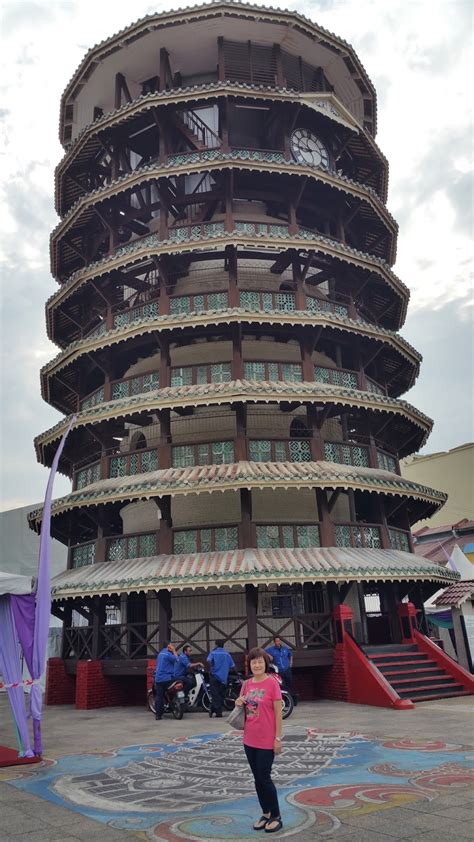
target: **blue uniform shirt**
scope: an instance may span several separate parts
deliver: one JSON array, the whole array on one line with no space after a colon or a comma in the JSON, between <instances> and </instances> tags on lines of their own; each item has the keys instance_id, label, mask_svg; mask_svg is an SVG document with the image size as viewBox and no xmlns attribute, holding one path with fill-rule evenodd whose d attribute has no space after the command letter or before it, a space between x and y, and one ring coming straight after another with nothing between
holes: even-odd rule
<instances>
[{"instance_id":1,"label":"blue uniform shirt","mask_svg":"<svg viewBox=\"0 0 474 842\"><path fill-rule=\"evenodd\" d=\"M177 662L177 657L166 648L165 648L158 654L157 663L155 674L155 682L165 682L173 679L175 667Z\"/></svg>"},{"instance_id":2,"label":"blue uniform shirt","mask_svg":"<svg viewBox=\"0 0 474 842\"><path fill-rule=\"evenodd\" d=\"M233 660L229 653L222 647L214 649L208 656L207 660L211 666L211 674L223 684L227 684L228 674L230 669L235 667Z\"/></svg>"},{"instance_id":3,"label":"blue uniform shirt","mask_svg":"<svg viewBox=\"0 0 474 842\"><path fill-rule=\"evenodd\" d=\"M288 647L282 644L281 649L274 645L266 648L266 652L271 655L273 659L272 663L278 667L279 671L285 671L291 667L292 650Z\"/></svg>"},{"instance_id":4,"label":"blue uniform shirt","mask_svg":"<svg viewBox=\"0 0 474 842\"><path fill-rule=\"evenodd\" d=\"M188 672L190 663L191 663L190 659L185 653L181 653L178 657L177 661L174 668L174 678L182 678L186 676Z\"/></svg>"}]
</instances>

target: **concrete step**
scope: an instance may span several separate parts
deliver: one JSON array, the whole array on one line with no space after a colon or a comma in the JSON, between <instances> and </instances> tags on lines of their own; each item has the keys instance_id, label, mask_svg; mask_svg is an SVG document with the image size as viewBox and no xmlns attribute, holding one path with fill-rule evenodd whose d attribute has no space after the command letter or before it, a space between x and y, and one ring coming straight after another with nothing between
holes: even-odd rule
<instances>
[{"instance_id":1,"label":"concrete step","mask_svg":"<svg viewBox=\"0 0 474 842\"><path fill-rule=\"evenodd\" d=\"M412 701L421 702L439 699L451 698L471 695L469 691L462 689L464 690L453 692L440 692L439 695L428 695L418 696Z\"/></svg>"},{"instance_id":2,"label":"concrete step","mask_svg":"<svg viewBox=\"0 0 474 842\"><path fill-rule=\"evenodd\" d=\"M375 666L382 671L386 669L404 669L411 666L415 667L434 666L435 662L431 661L427 656L419 656L421 657L397 658L387 661L378 661L374 659L371 659Z\"/></svg>"},{"instance_id":3,"label":"concrete step","mask_svg":"<svg viewBox=\"0 0 474 842\"><path fill-rule=\"evenodd\" d=\"M406 685L415 687L415 685L424 684L424 686L430 686L434 683L443 682L455 682L455 679L449 675L441 672L441 673L425 676L427 675L416 677L412 675L405 678L397 678L390 681L391 685L395 688L397 688L401 685Z\"/></svg>"},{"instance_id":4,"label":"concrete step","mask_svg":"<svg viewBox=\"0 0 474 842\"><path fill-rule=\"evenodd\" d=\"M365 645L361 647L365 653L369 656L387 653L400 652L407 652L409 651L414 652L418 651L416 644L386 644L382 645Z\"/></svg>"},{"instance_id":5,"label":"concrete step","mask_svg":"<svg viewBox=\"0 0 474 842\"><path fill-rule=\"evenodd\" d=\"M408 698L416 702L420 697L427 698L433 697L444 698L445 694L452 695L463 695L467 693L461 685L454 683L450 684L437 684L421 686L416 689L408 688L398 691L398 695L402 698Z\"/></svg>"}]
</instances>

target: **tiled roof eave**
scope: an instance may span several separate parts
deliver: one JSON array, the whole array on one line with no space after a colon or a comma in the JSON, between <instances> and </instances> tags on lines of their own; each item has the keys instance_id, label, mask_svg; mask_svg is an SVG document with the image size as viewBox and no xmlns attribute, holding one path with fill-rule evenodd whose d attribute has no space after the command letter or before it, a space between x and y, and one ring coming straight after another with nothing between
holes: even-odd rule
<instances>
[{"instance_id":1,"label":"tiled roof eave","mask_svg":"<svg viewBox=\"0 0 474 842\"><path fill-rule=\"evenodd\" d=\"M46 377L72 363L82 355L123 342L136 336L164 329L170 330L184 328L245 322L252 324L270 324L320 326L357 333L383 343L387 343L415 368L413 375L417 376L421 355L413 347L397 333L362 320L355 320L332 313L314 314L306 310L256 312L240 307L223 310L161 316L150 318L135 319L126 325L117 327L99 335L77 340L65 348L41 369L41 377Z\"/></svg>"},{"instance_id":2,"label":"tiled roof eave","mask_svg":"<svg viewBox=\"0 0 474 842\"><path fill-rule=\"evenodd\" d=\"M52 580L52 599L62 599L70 597L155 590L161 587L179 591L186 589L232 587L242 587L250 582L257 585L308 582L330 582L343 583L355 581L435 581L449 584L459 575L433 564L421 561L417 556L403 551L330 547L326 548L261 550L254 549L183 555L160 556L100 564L64 571Z\"/></svg>"},{"instance_id":3,"label":"tiled roof eave","mask_svg":"<svg viewBox=\"0 0 474 842\"><path fill-rule=\"evenodd\" d=\"M122 502L153 499L166 495L178 496L229 491L240 489L281 489L326 488L346 490L364 490L394 496L400 496L429 502L436 508L442 506L448 497L444 493L405 479L395 474L377 469L338 465L324 462L290 463L265 463L239 462L234 464L202 466L191 468L174 468L155 471L144 474L99 481L55 501L52 506L52 515L56 516L72 509ZM41 519L41 509L30 513L29 519L32 523Z\"/></svg>"},{"instance_id":4,"label":"tiled roof eave","mask_svg":"<svg viewBox=\"0 0 474 842\"><path fill-rule=\"evenodd\" d=\"M369 271L379 275L400 298L404 314L409 300L409 291L384 260L344 245L327 237L313 233L311 239L303 235L271 236L261 233L252 234L234 231L207 235L204 239L192 239L176 242L172 240L160 240L157 234L151 234L120 249L115 254L75 271L47 301L47 308L64 300L67 296L89 280L96 279L116 269L139 262L158 255L200 252L221 246L234 245L252 249L256 246L260 249L273 252L283 249L295 248L305 252L317 252Z\"/></svg>"},{"instance_id":5,"label":"tiled roof eave","mask_svg":"<svg viewBox=\"0 0 474 842\"><path fill-rule=\"evenodd\" d=\"M173 409L186 406L206 406L228 403L239 399L252 403L278 403L285 400L318 401L391 412L408 418L419 428L424 431L426 438L432 427L433 421L406 401L337 386L327 386L315 383L288 383L283 381L276 383L243 380L226 383L187 387L170 387L130 397L102 403L77 413L72 429L150 409ZM69 424L70 416L68 416L35 439L35 445L39 457L41 448L59 439Z\"/></svg>"},{"instance_id":6,"label":"tiled roof eave","mask_svg":"<svg viewBox=\"0 0 474 842\"><path fill-rule=\"evenodd\" d=\"M381 220L390 228L394 236L398 230L397 223L373 188L337 173L313 167L294 161L285 161L282 154L282 162L270 162L259 160L257 151L252 161L251 151L233 150L229 152L223 152L218 149L210 149L204 154L200 152L189 153L188 160L178 165L172 162L162 164L155 162L130 173L126 173L108 184L98 188L77 199L51 233L51 243L52 247L60 235L73 224L78 221L82 210L94 206L96 202L115 196L121 191L135 187L148 180L174 174L187 175L201 171L204 166L207 171L219 169L224 165L229 169L266 171L296 174L314 179L367 201Z\"/></svg>"}]
</instances>

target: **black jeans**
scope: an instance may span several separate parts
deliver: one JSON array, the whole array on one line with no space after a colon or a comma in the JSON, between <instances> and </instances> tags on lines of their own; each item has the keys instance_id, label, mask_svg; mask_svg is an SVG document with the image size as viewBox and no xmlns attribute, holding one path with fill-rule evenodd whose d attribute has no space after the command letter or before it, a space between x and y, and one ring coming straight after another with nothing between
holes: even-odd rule
<instances>
[{"instance_id":1,"label":"black jeans","mask_svg":"<svg viewBox=\"0 0 474 842\"><path fill-rule=\"evenodd\" d=\"M211 694L211 712L221 715L224 702L224 698L226 689L226 685L224 684L211 674L209 679Z\"/></svg>"},{"instance_id":2,"label":"black jeans","mask_svg":"<svg viewBox=\"0 0 474 842\"><path fill-rule=\"evenodd\" d=\"M164 706L164 696L165 690L173 683L173 679L167 681L161 682L155 682L154 688L155 700L155 715L160 718L163 714Z\"/></svg>"},{"instance_id":3,"label":"black jeans","mask_svg":"<svg viewBox=\"0 0 474 842\"><path fill-rule=\"evenodd\" d=\"M254 777L256 793L263 813L268 814L273 818L280 818L280 810L276 788L272 780L271 775L272 766L274 759L274 752L270 749L266 749L256 748L244 745L246 756Z\"/></svg>"}]
</instances>

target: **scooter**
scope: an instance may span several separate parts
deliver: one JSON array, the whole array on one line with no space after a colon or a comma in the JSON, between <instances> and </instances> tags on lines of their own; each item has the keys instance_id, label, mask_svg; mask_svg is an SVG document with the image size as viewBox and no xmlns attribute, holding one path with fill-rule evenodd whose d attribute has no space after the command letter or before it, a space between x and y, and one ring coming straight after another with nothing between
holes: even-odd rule
<instances>
[{"instance_id":1,"label":"scooter","mask_svg":"<svg viewBox=\"0 0 474 842\"><path fill-rule=\"evenodd\" d=\"M210 703L209 684L206 680L204 670L200 668L193 670L195 684L187 693L185 701L185 708L187 712L191 712L196 711L199 707L203 707L208 713L210 709Z\"/></svg>"},{"instance_id":2,"label":"scooter","mask_svg":"<svg viewBox=\"0 0 474 842\"><path fill-rule=\"evenodd\" d=\"M171 713L176 720L181 720L183 717L185 701L185 696L182 681L176 680L165 690L164 697L164 713ZM147 698L147 705L149 710L154 714L156 713L155 696L153 688L148 691Z\"/></svg>"}]
</instances>

